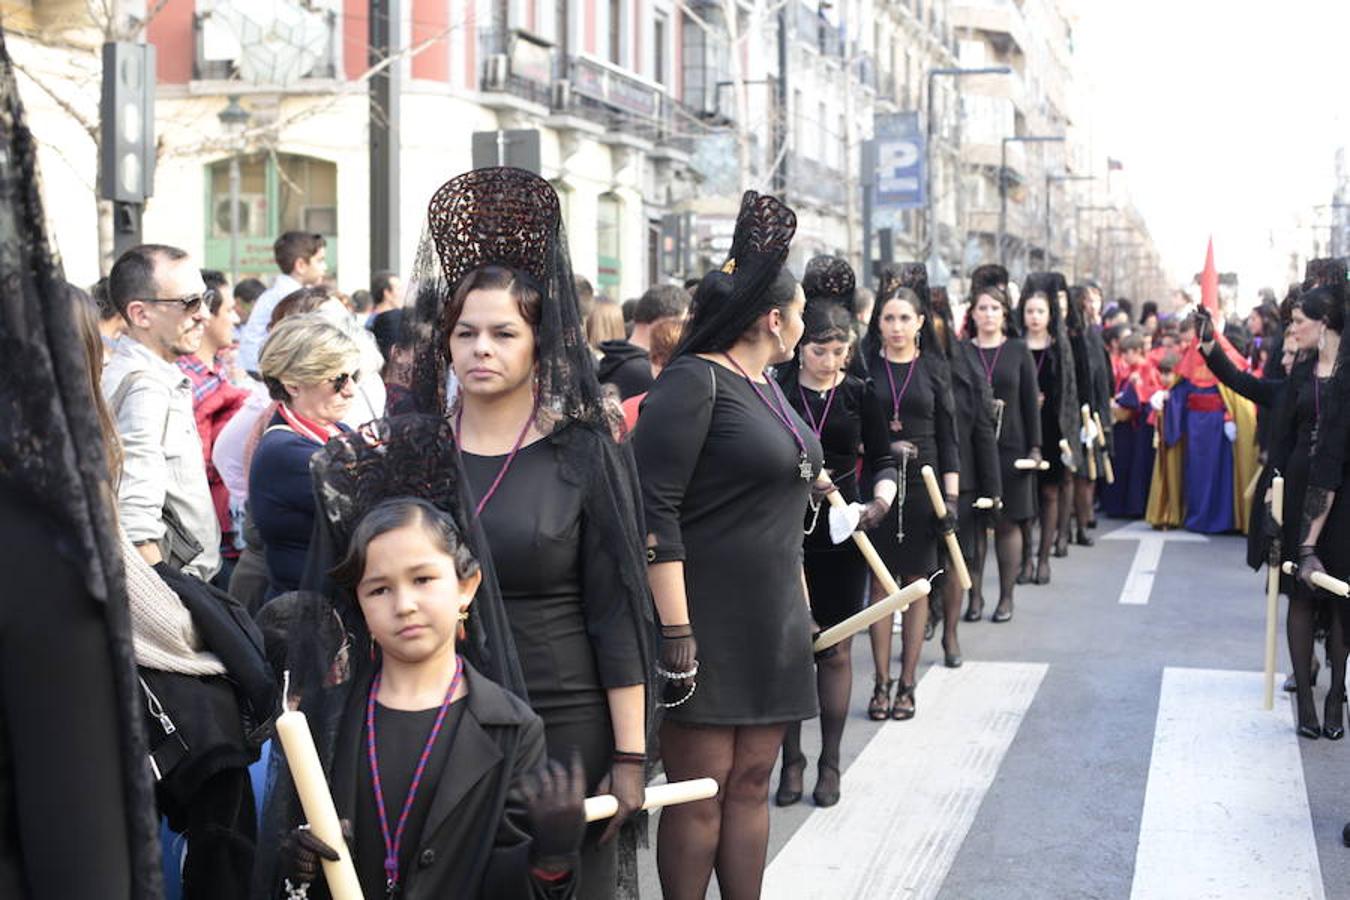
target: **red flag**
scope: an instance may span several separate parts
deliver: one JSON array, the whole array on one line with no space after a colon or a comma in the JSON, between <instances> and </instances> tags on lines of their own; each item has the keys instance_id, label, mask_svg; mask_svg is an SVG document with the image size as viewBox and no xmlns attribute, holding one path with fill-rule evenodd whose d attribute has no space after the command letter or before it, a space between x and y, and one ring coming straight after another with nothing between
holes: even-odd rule
<instances>
[{"instance_id":1,"label":"red flag","mask_svg":"<svg viewBox=\"0 0 1350 900\"><path fill-rule=\"evenodd\" d=\"M1213 242L1211 237L1208 244L1205 266L1201 275L1201 303L1217 315L1219 313L1218 298L1218 274L1215 264Z\"/></svg>"}]
</instances>

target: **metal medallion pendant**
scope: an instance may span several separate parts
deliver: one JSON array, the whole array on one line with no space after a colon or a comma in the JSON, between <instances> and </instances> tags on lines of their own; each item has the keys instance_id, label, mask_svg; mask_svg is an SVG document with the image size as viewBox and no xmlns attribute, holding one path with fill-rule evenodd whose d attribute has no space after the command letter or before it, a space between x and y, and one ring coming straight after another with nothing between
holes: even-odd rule
<instances>
[{"instance_id":1,"label":"metal medallion pendant","mask_svg":"<svg viewBox=\"0 0 1350 900\"><path fill-rule=\"evenodd\" d=\"M799 474L802 479L809 484L813 479L813 468L810 461L804 452L800 455L799 468Z\"/></svg>"},{"instance_id":2,"label":"metal medallion pendant","mask_svg":"<svg viewBox=\"0 0 1350 900\"><path fill-rule=\"evenodd\" d=\"M899 433L903 430L903 426L898 416L894 416L890 421L889 426L891 431L895 433Z\"/></svg>"}]
</instances>

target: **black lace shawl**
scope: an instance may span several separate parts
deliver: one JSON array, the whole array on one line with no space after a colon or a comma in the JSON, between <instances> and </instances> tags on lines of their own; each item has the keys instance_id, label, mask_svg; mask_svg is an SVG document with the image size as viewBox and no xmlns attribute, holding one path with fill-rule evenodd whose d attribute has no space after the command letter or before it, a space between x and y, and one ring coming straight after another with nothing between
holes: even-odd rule
<instances>
[{"instance_id":1,"label":"black lace shawl","mask_svg":"<svg viewBox=\"0 0 1350 900\"><path fill-rule=\"evenodd\" d=\"M32 498L65 533L70 565L78 570L91 596L103 604L116 680L115 693L122 720L123 793L127 804L133 891L137 898L159 898L163 892L155 799L150 779L121 558L114 517L115 503L85 356L60 263L45 233L35 143L27 125L9 56L0 33L0 478L8 489Z\"/></svg>"}]
</instances>

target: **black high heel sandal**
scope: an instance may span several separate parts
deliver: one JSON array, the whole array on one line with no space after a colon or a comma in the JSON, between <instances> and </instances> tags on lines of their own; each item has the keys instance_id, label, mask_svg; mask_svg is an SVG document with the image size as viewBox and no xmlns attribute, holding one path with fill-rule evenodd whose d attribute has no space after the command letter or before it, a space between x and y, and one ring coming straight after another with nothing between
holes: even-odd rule
<instances>
[{"instance_id":1,"label":"black high heel sandal","mask_svg":"<svg viewBox=\"0 0 1350 900\"><path fill-rule=\"evenodd\" d=\"M1311 696L1311 688L1308 692L1308 708L1305 709L1302 702L1297 703L1298 724L1295 732L1301 737L1310 740L1316 740L1322 736L1322 730L1318 720Z\"/></svg>"},{"instance_id":2,"label":"black high heel sandal","mask_svg":"<svg viewBox=\"0 0 1350 900\"><path fill-rule=\"evenodd\" d=\"M1050 584L1051 578L1051 571L1048 559L1043 559L1037 561L1033 584L1038 585L1046 585Z\"/></svg>"},{"instance_id":3,"label":"black high heel sandal","mask_svg":"<svg viewBox=\"0 0 1350 900\"><path fill-rule=\"evenodd\" d=\"M1055 541L1052 548L1052 556L1056 558L1066 558L1068 555L1068 550L1067 541L1064 536L1058 536Z\"/></svg>"},{"instance_id":4,"label":"black high heel sandal","mask_svg":"<svg viewBox=\"0 0 1350 900\"><path fill-rule=\"evenodd\" d=\"M775 797L776 806L783 807L793 805L800 801L803 793L803 783L806 760L805 756L799 756L791 762L784 760L780 772L780 781ZM789 776L790 772L795 773L791 780Z\"/></svg>"},{"instance_id":5,"label":"black high heel sandal","mask_svg":"<svg viewBox=\"0 0 1350 900\"><path fill-rule=\"evenodd\" d=\"M1074 543L1080 546L1087 547L1091 547L1095 545L1095 541L1087 533L1086 529L1078 529Z\"/></svg>"},{"instance_id":6,"label":"black high heel sandal","mask_svg":"<svg viewBox=\"0 0 1350 900\"><path fill-rule=\"evenodd\" d=\"M967 610L963 617L964 621L970 623L980 622L983 617L983 597L981 596L976 604L974 597L970 599Z\"/></svg>"},{"instance_id":7,"label":"black high heel sandal","mask_svg":"<svg viewBox=\"0 0 1350 900\"><path fill-rule=\"evenodd\" d=\"M1011 621L1013 617L1013 605L1010 599L1005 609L1001 602L991 617L991 621L995 623L1005 623Z\"/></svg>"},{"instance_id":8,"label":"black high heel sandal","mask_svg":"<svg viewBox=\"0 0 1350 900\"><path fill-rule=\"evenodd\" d=\"M895 700L890 711L890 719L897 721L906 721L915 718L917 708L914 685L906 685L901 681L896 693Z\"/></svg>"},{"instance_id":9,"label":"black high heel sandal","mask_svg":"<svg viewBox=\"0 0 1350 900\"><path fill-rule=\"evenodd\" d=\"M874 692L869 702L867 712L869 719L876 722L885 721L890 717L891 703L891 692L895 682L894 678L883 681L878 679L874 681Z\"/></svg>"}]
</instances>

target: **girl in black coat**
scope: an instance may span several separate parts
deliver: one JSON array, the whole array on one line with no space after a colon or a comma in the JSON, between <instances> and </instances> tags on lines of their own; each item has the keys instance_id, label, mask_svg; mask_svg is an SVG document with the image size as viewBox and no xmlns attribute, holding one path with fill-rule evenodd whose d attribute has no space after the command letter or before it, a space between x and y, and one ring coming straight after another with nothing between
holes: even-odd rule
<instances>
[{"instance_id":1,"label":"girl in black coat","mask_svg":"<svg viewBox=\"0 0 1350 900\"><path fill-rule=\"evenodd\" d=\"M410 898L469 897L566 898L574 895L576 855L583 833L584 776L575 757L569 770L556 762L546 766L543 723L527 704L483 675L459 655L457 635L483 576L452 518L425 500L403 497L383 501L360 519L345 557L333 572L346 621L361 620L371 643L372 664L361 663L342 710L330 774L337 813L352 826L351 855L364 896L376 897L386 890ZM316 857L336 859L338 854L307 830L295 829L285 887L288 897L308 883L323 895Z\"/></svg>"}]
</instances>

